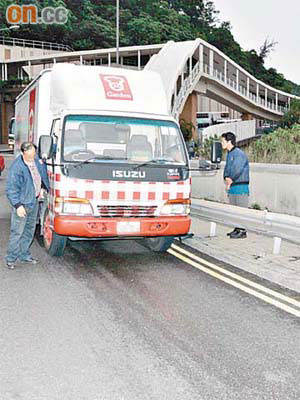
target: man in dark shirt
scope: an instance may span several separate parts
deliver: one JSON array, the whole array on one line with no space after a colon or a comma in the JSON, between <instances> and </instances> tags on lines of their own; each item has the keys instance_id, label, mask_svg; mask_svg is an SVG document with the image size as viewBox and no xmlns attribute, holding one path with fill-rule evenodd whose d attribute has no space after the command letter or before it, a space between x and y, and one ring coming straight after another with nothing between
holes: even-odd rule
<instances>
[{"instance_id":1,"label":"man in dark shirt","mask_svg":"<svg viewBox=\"0 0 300 400\"><path fill-rule=\"evenodd\" d=\"M9 269L14 269L15 263L18 259L24 263L36 264L38 261L33 258L29 250L33 239L37 220L38 210L38 198L42 188L49 191L49 183L46 166L41 159L37 156L34 144L30 142L24 142L21 146L21 153L14 161L10 167L6 185L6 193L9 201L12 207L11 224L11 229L6 258L6 264Z\"/></svg>"},{"instance_id":2,"label":"man in dark shirt","mask_svg":"<svg viewBox=\"0 0 300 400\"><path fill-rule=\"evenodd\" d=\"M228 194L230 204L247 208L249 201L249 163L246 154L240 149L236 147L236 137L232 132L229 132L222 134L221 139L222 146L227 152L226 164L224 170L224 175L225 187ZM233 239L246 238L247 234L245 229L236 227L232 232L228 233L228 236Z\"/></svg>"}]
</instances>

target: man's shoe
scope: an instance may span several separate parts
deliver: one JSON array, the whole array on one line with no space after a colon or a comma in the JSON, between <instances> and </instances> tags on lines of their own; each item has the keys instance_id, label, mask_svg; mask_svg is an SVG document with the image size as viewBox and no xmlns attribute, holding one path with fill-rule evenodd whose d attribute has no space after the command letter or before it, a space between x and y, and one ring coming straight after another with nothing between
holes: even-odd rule
<instances>
[{"instance_id":1,"label":"man's shoe","mask_svg":"<svg viewBox=\"0 0 300 400\"><path fill-rule=\"evenodd\" d=\"M19 260L23 263L31 264L35 264L34 265L38 263L38 260L37 260L33 258L29 258L24 260Z\"/></svg>"},{"instance_id":2,"label":"man's shoe","mask_svg":"<svg viewBox=\"0 0 300 400\"><path fill-rule=\"evenodd\" d=\"M9 269L14 269L15 267L15 266L14 262L8 262L7 260L6 265L6 267Z\"/></svg>"},{"instance_id":3,"label":"man's shoe","mask_svg":"<svg viewBox=\"0 0 300 400\"><path fill-rule=\"evenodd\" d=\"M240 230L236 232L231 234L230 237L232 239L238 239L247 238L247 233L245 229L240 229Z\"/></svg>"},{"instance_id":4,"label":"man's shoe","mask_svg":"<svg viewBox=\"0 0 300 400\"><path fill-rule=\"evenodd\" d=\"M239 228L235 227L232 231L227 233L227 236L231 236L234 232L235 233L240 230Z\"/></svg>"}]
</instances>

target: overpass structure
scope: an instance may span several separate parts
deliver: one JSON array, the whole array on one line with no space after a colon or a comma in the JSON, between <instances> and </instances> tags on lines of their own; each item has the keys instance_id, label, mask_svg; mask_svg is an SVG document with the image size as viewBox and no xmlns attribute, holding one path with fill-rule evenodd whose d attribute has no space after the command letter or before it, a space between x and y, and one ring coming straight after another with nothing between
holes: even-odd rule
<instances>
[{"instance_id":1,"label":"overpass structure","mask_svg":"<svg viewBox=\"0 0 300 400\"><path fill-rule=\"evenodd\" d=\"M195 122L197 107L197 94L202 94L240 112L243 120L250 120L254 118L278 121L289 108L291 99L298 97L274 88L257 79L215 47L199 38L193 41L177 42L170 41L165 44L125 47L119 49L120 61L120 67L151 70L159 73L162 77L169 103L170 110L177 119L183 118L188 121ZM15 76L22 79L26 70L30 78L34 78L34 67L38 66L42 69L51 67L54 63L65 62L88 65L99 65L116 66L116 48L81 51L67 51L35 57L15 59L2 63L0 70L0 80L9 80L11 76Z\"/></svg>"}]
</instances>

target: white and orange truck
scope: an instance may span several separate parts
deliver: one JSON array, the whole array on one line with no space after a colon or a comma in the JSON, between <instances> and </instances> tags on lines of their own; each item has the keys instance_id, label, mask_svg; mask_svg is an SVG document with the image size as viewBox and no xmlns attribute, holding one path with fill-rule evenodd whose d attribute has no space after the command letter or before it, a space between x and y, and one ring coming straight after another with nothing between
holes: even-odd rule
<instances>
[{"instance_id":1,"label":"white and orange truck","mask_svg":"<svg viewBox=\"0 0 300 400\"><path fill-rule=\"evenodd\" d=\"M45 249L53 256L63 255L67 240L83 240L140 239L153 251L162 252L168 249L175 238L184 236L189 232L190 224L191 179L186 148L178 123L170 114L162 81L158 73L97 66L84 66L62 63L42 72L17 98L15 114L15 153L19 152L20 144L25 141L33 141L37 146L40 154L47 162L51 189L39 216Z\"/></svg>"}]
</instances>

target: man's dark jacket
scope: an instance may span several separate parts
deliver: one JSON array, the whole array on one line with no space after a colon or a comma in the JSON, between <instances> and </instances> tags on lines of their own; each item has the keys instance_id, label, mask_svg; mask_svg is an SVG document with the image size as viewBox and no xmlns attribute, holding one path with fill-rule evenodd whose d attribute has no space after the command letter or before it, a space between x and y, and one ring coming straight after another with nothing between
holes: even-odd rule
<instances>
[{"instance_id":1,"label":"man's dark jacket","mask_svg":"<svg viewBox=\"0 0 300 400\"><path fill-rule=\"evenodd\" d=\"M249 164L248 159L245 153L240 149L235 147L230 151L229 151L227 155L226 162L224 170L224 179L228 177L232 179L233 182L232 185L243 184L249 184Z\"/></svg>"},{"instance_id":2,"label":"man's dark jacket","mask_svg":"<svg viewBox=\"0 0 300 400\"><path fill-rule=\"evenodd\" d=\"M28 207L33 207L36 201L36 197L34 184L31 173L28 167L25 163L21 154L13 162L9 170L8 176L6 184L6 194L10 202L13 207L17 208L22 205ZM47 173L47 168L44 162L37 156L35 158L35 163L40 174L42 183L42 187L48 191L50 187L49 181Z\"/></svg>"}]
</instances>

